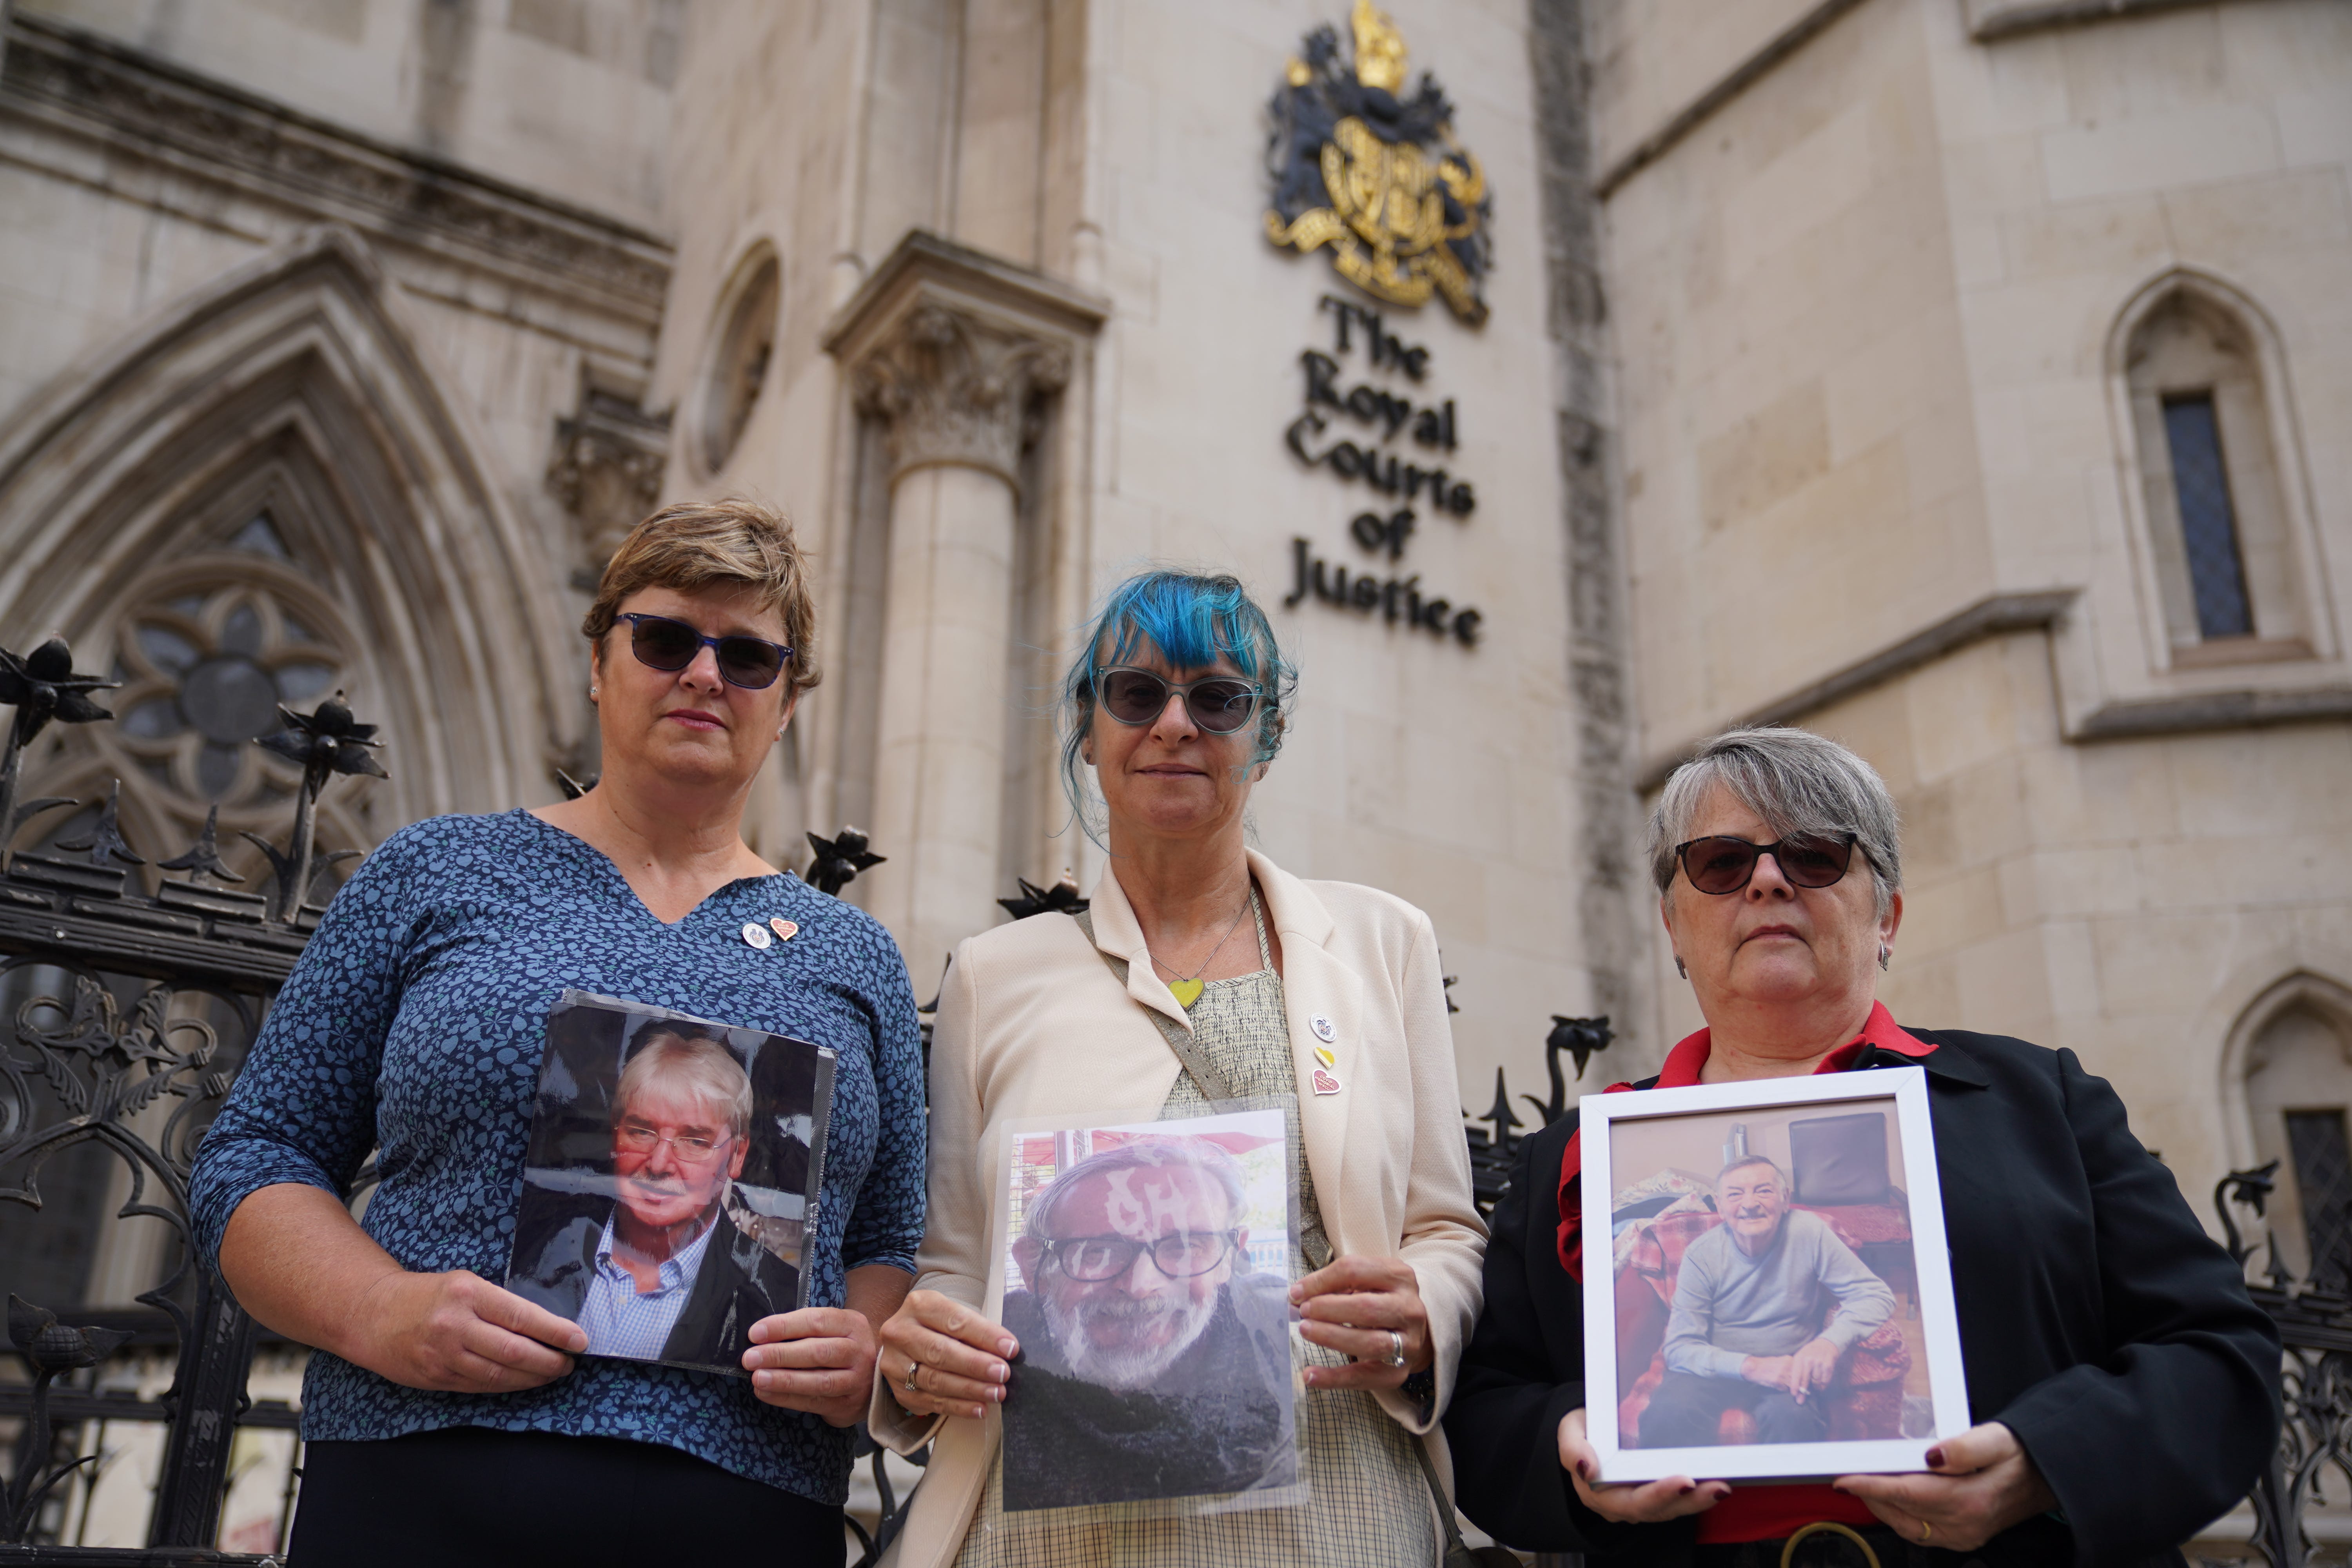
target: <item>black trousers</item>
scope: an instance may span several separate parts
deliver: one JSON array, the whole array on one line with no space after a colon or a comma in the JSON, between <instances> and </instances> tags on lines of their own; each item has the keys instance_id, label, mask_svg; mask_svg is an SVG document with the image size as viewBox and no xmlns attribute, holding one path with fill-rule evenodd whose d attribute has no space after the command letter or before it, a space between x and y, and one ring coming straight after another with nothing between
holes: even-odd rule
<instances>
[{"instance_id":1,"label":"black trousers","mask_svg":"<svg viewBox=\"0 0 2352 1568\"><path fill-rule=\"evenodd\" d=\"M1756 1419L1758 1443L1820 1442L1828 1439L1827 1412L1819 1395L1801 1405L1785 1391L1739 1379L1666 1372L1640 1420L1642 1447L1652 1448L1717 1445L1719 1419L1730 1408L1745 1409Z\"/></svg>"},{"instance_id":2,"label":"black trousers","mask_svg":"<svg viewBox=\"0 0 2352 1568\"><path fill-rule=\"evenodd\" d=\"M309 1444L289 1557L294 1568L513 1568L541 1563L570 1568L646 1568L647 1564L759 1563L765 1568L841 1568L845 1557L842 1510L736 1475L677 1449L632 1441L466 1427L373 1441L323 1441Z\"/></svg>"}]
</instances>

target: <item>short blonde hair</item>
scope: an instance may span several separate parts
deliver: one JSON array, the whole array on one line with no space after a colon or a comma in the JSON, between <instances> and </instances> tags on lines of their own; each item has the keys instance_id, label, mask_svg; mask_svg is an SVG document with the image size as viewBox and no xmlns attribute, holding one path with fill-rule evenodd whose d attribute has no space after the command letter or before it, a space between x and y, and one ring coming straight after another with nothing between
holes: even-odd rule
<instances>
[{"instance_id":1,"label":"short blonde hair","mask_svg":"<svg viewBox=\"0 0 2352 1568\"><path fill-rule=\"evenodd\" d=\"M620 605L631 595L652 586L690 592L712 588L754 590L763 608L776 608L784 623L784 639L794 651L785 668L793 692L816 686L821 675L816 659L814 614L806 560L797 546L791 523L779 512L743 498L677 502L648 516L632 530L604 569L595 598L583 623L583 632L598 644L615 624Z\"/></svg>"},{"instance_id":2,"label":"short blonde hair","mask_svg":"<svg viewBox=\"0 0 2352 1568\"><path fill-rule=\"evenodd\" d=\"M753 1114L753 1095L748 1074L730 1050L706 1033L690 1026L684 1029L659 1021L638 1031L634 1050L620 1076L614 1100L615 1118L656 1081L688 1092L723 1114L731 1135L739 1139L748 1135Z\"/></svg>"}]
</instances>

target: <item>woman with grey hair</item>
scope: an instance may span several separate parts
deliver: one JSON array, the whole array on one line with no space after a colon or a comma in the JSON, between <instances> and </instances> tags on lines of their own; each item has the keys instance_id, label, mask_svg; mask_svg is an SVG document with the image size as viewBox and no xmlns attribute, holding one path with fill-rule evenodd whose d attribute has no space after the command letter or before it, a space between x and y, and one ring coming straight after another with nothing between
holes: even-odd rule
<instances>
[{"instance_id":1,"label":"woman with grey hair","mask_svg":"<svg viewBox=\"0 0 2352 1568\"><path fill-rule=\"evenodd\" d=\"M2206 1237L2166 1169L2132 1135L2117 1096L2069 1052L1991 1035L1901 1027L1874 995L1877 975L1891 963L1904 910L1897 812L1879 774L1846 747L1797 729L1759 728L1718 734L1669 779L1649 827L1650 859L1667 938L1708 1026L1675 1045L1658 1076L1618 1090L1915 1065L1926 1069L1973 1426L1929 1449L1926 1474L1838 1477L1832 1484L1748 1486L1681 1476L1641 1485L1601 1485L1585 1405L1579 1139L1574 1112L1524 1141L1485 1259L1485 1305L1447 1419L1466 1514L1511 1545L1720 1568L1785 1563L1783 1544L1816 1522L1842 1527L1864 1568L1965 1552L1991 1567L2182 1562L2178 1545L2242 1495L2271 1454L2278 1432L2279 1338L2227 1254ZM1842 1350L1825 1335L1785 1356L1750 1356L1724 1397L1783 1389L1799 1401L1835 1377Z\"/></svg>"}]
</instances>

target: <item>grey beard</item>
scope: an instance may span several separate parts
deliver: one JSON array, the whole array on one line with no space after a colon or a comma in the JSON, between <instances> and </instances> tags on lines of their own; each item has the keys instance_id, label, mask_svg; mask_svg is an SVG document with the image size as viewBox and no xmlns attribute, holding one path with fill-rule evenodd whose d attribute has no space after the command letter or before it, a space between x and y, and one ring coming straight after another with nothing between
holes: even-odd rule
<instances>
[{"instance_id":1,"label":"grey beard","mask_svg":"<svg viewBox=\"0 0 2352 1568\"><path fill-rule=\"evenodd\" d=\"M1116 1390L1131 1390L1152 1383L1202 1336L1215 1312L1218 1298L1213 1294L1205 1301L1181 1300L1160 1305L1117 1293L1090 1298L1073 1310L1050 1291L1043 1294L1043 1307L1052 1336L1077 1378ZM1174 1317L1178 1328L1165 1343L1152 1348L1104 1348L1094 1344L1085 1331L1088 1325L1107 1317L1129 1321Z\"/></svg>"}]
</instances>

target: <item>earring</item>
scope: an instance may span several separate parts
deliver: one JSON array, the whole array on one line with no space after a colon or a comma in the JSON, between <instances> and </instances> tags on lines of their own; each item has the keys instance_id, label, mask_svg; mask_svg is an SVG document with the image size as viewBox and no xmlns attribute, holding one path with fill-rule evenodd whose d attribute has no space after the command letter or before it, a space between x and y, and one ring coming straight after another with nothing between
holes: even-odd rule
<instances>
[{"instance_id":1,"label":"earring","mask_svg":"<svg viewBox=\"0 0 2352 1568\"><path fill-rule=\"evenodd\" d=\"M1878 954L1878 965L1884 971L1889 968L1891 957L1891 946L1882 945Z\"/></svg>"},{"instance_id":2,"label":"earring","mask_svg":"<svg viewBox=\"0 0 2352 1568\"><path fill-rule=\"evenodd\" d=\"M1687 980L1687 968L1683 958L1678 953L1674 960L1679 975Z\"/></svg>"},{"instance_id":3,"label":"earring","mask_svg":"<svg viewBox=\"0 0 2352 1568\"><path fill-rule=\"evenodd\" d=\"M588 698L592 704L597 701L598 694L598 688L592 684L588 690Z\"/></svg>"}]
</instances>

